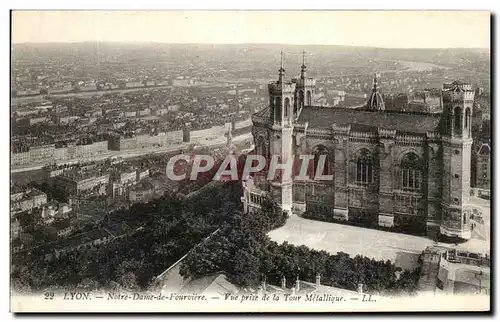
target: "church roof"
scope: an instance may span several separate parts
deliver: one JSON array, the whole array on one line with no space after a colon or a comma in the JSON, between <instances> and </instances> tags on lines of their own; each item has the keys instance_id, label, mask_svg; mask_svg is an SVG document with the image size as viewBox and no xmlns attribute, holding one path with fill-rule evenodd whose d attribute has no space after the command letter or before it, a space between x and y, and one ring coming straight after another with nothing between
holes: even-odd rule
<instances>
[{"instance_id":1,"label":"church roof","mask_svg":"<svg viewBox=\"0 0 500 322\"><path fill-rule=\"evenodd\" d=\"M268 106L259 111L254 114L256 116L262 117L266 117L270 115L270 111L269 113L270 107Z\"/></svg>"},{"instance_id":2,"label":"church roof","mask_svg":"<svg viewBox=\"0 0 500 322\"><path fill-rule=\"evenodd\" d=\"M379 128L390 129L408 133L423 133L437 131L441 117L439 114L417 113L412 113L396 111L378 111L360 110L343 108L305 107L301 112L297 122L304 123L309 122L309 127L318 128L330 128L334 123L340 125L351 125L351 129L362 131L373 131Z\"/></svg>"}]
</instances>

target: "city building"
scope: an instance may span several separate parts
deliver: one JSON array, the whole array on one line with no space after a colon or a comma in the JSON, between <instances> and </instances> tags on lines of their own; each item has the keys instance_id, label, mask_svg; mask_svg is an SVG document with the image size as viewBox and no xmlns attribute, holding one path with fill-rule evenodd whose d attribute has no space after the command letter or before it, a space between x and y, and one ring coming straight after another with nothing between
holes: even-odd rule
<instances>
[{"instance_id":1,"label":"city building","mask_svg":"<svg viewBox=\"0 0 500 322\"><path fill-rule=\"evenodd\" d=\"M56 235L61 238L61 237L65 237L71 234L73 230L73 227L70 220L69 219L65 219L57 222L53 225L50 227L55 229L55 231Z\"/></svg>"},{"instance_id":2,"label":"city building","mask_svg":"<svg viewBox=\"0 0 500 322\"><path fill-rule=\"evenodd\" d=\"M183 130L176 130L178 131L161 132L154 135L146 134L142 134L131 136L114 136L109 139L109 150L120 151L139 149L146 149L162 147L169 147L167 146L182 144L183 140Z\"/></svg>"},{"instance_id":3,"label":"city building","mask_svg":"<svg viewBox=\"0 0 500 322\"><path fill-rule=\"evenodd\" d=\"M30 155L30 163L36 164L37 163L45 162L48 160L53 160L55 155L55 144L46 144L48 145L44 145L35 147L30 147L29 151Z\"/></svg>"},{"instance_id":4,"label":"city building","mask_svg":"<svg viewBox=\"0 0 500 322\"><path fill-rule=\"evenodd\" d=\"M121 184L127 184L132 185L136 183L137 176L136 171L136 170L131 168L129 169L125 169L122 171L118 171L117 175L116 176L117 181Z\"/></svg>"},{"instance_id":5,"label":"city building","mask_svg":"<svg viewBox=\"0 0 500 322\"><path fill-rule=\"evenodd\" d=\"M27 152L20 152L16 153L12 152L11 155L11 166L18 166L30 164L31 160L29 151L25 151Z\"/></svg>"},{"instance_id":6,"label":"city building","mask_svg":"<svg viewBox=\"0 0 500 322\"><path fill-rule=\"evenodd\" d=\"M129 201L132 203L144 203L150 200L153 196L153 187L151 183L147 182L142 182L137 185L130 188L129 191Z\"/></svg>"},{"instance_id":7,"label":"city building","mask_svg":"<svg viewBox=\"0 0 500 322\"><path fill-rule=\"evenodd\" d=\"M304 154L314 155L312 162L313 173L333 176L332 180L320 181L310 172L307 180L297 180L291 173L283 172L270 180L257 174L246 182L243 200L245 212L253 212L264 191L285 210L323 220L347 221L372 226L396 227L416 229L434 236L439 233L446 236L467 239L471 238L470 214L471 132L471 119L474 95L471 85L456 82L445 84L442 91L443 101L443 114L415 113L386 110L375 78L372 93L363 109L320 107L312 105L315 82L305 77L306 67L302 64L300 80L288 82L284 79L284 67L280 67L278 80L268 85L269 105L252 116L255 153L266 156L279 156L281 163L297 159ZM318 163L324 154L324 164Z\"/></svg>"},{"instance_id":8,"label":"city building","mask_svg":"<svg viewBox=\"0 0 500 322\"><path fill-rule=\"evenodd\" d=\"M69 254L80 249L93 248L109 242L115 238L109 233L109 232L102 228L65 238L54 243L48 244L42 247L39 251L43 260L49 261L64 255Z\"/></svg>"},{"instance_id":9,"label":"city building","mask_svg":"<svg viewBox=\"0 0 500 322\"><path fill-rule=\"evenodd\" d=\"M30 190L15 193L11 194L11 213L15 214L18 213L33 210L31 209L37 208L47 203L47 195L43 192L36 189L28 189Z\"/></svg>"},{"instance_id":10,"label":"city building","mask_svg":"<svg viewBox=\"0 0 500 322\"><path fill-rule=\"evenodd\" d=\"M189 134L189 142L193 144L200 145L206 145L213 144L219 142L225 142L226 126L224 125L216 125L218 126L213 126L209 128L196 130L191 130Z\"/></svg>"},{"instance_id":11,"label":"city building","mask_svg":"<svg viewBox=\"0 0 500 322\"><path fill-rule=\"evenodd\" d=\"M101 173L97 171L80 171L76 168L75 170L66 172L62 175L55 177L54 184L64 192L66 196L70 196L85 191L91 190L97 187L105 186L109 183L110 173Z\"/></svg>"},{"instance_id":12,"label":"city building","mask_svg":"<svg viewBox=\"0 0 500 322\"><path fill-rule=\"evenodd\" d=\"M145 169L137 169L137 174L136 181L138 182L150 176L150 172L148 168L143 168Z\"/></svg>"}]
</instances>

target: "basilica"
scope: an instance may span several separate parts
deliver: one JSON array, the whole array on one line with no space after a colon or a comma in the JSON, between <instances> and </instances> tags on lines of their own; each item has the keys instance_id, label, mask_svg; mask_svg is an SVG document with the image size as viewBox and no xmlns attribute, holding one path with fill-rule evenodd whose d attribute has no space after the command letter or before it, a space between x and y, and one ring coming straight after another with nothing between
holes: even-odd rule
<instances>
[{"instance_id":1,"label":"basilica","mask_svg":"<svg viewBox=\"0 0 500 322\"><path fill-rule=\"evenodd\" d=\"M298 180L287 175L279 176L272 180L262 176L255 176L245 181L243 201L245 212L250 213L256 211L265 197L270 197L285 211L310 218L338 222L342 221L371 226L417 229L432 236L441 235L466 239L471 238L470 208L469 204L471 152L472 141L471 123L474 95L471 85L456 82L444 84L441 95L443 111L439 114L392 111L386 109L375 77L372 92L363 108L357 109L314 106L315 80L307 77L307 69L303 61L300 77L287 80L282 62L277 81L268 84L269 105L252 116L255 153L267 156L278 155L283 162L304 154L311 154L315 156L312 162L317 162L317 156L325 155L324 173L333 175L333 181L318 181L312 176L308 179Z\"/></svg>"}]
</instances>

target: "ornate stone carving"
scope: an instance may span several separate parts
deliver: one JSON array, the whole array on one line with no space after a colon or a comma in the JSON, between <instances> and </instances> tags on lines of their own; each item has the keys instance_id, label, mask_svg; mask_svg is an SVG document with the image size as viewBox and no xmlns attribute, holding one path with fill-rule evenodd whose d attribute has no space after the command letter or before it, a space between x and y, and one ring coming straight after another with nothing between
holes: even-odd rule
<instances>
[{"instance_id":1,"label":"ornate stone carving","mask_svg":"<svg viewBox=\"0 0 500 322\"><path fill-rule=\"evenodd\" d=\"M298 133L295 135L296 141L295 139L296 147L301 147L304 140L306 136L304 136L306 135L302 133Z\"/></svg>"},{"instance_id":2,"label":"ornate stone carving","mask_svg":"<svg viewBox=\"0 0 500 322\"><path fill-rule=\"evenodd\" d=\"M438 156L439 145L435 143L430 143L432 144L428 144L429 153L429 157L432 159L436 159Z\"/></svg>"},{"instance_id":3,"label":"ornate stone carving","mask_svg":"<svg viewBox=\"0 0 500 322\"><path fill-rule=\"evenodd\" d=\"M385 157L387 157L391 152L394 145L394 141L381 140L379 144L379 152L383 152L381 154Z\"/></svg>"}]
</instances>

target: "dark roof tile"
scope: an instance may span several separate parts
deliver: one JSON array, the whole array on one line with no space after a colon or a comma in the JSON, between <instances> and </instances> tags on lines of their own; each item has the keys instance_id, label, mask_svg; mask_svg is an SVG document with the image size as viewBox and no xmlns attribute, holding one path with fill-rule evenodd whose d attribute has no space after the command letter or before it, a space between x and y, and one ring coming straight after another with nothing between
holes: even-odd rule
<instances>
[{"instance_id":1,"label":"dark roof tile","mask_svg":"<svg viewBox=\"0 0 500 322\"><path fill-rule=\"evenodd\" d=\"M377 127L396 130L401 132L412 133L423 133L437 131L441 117L439 114L420 113L414 113L395 111L373 111L342 108L307 107L302 110L298 120L301 123L309 123L308 127L319 128L330 128L334 123L340 125L353 125L353 127L363 131L375 130Z\"/></svg>"}]
</instances>

